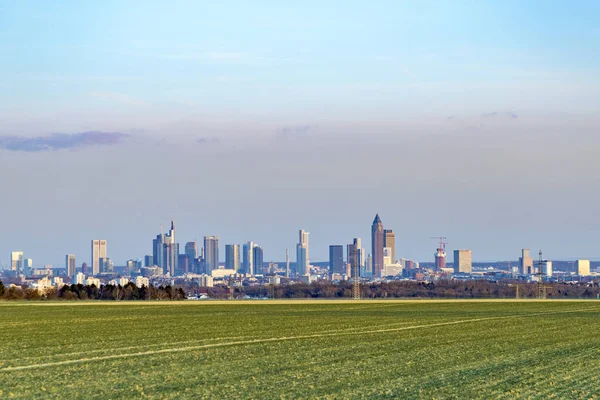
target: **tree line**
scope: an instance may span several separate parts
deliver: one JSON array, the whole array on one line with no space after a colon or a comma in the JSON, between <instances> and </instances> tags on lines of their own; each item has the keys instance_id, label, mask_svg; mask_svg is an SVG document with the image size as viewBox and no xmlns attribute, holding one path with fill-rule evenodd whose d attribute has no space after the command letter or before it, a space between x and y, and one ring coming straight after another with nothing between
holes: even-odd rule
<instances>
[{"instance_id":1,"label":"tree line","mask_svg":"<svg viewBox=\"0 0 600 400\"><path fill-rule=\"evenodd\" d=\"M169 285L156 287L152 286L138 288L132 281L124 286L117 285L85 286L80 284L66 285L59 289L52 288L42 291L24 286L5 287L0 280L0 299L9 300L160 300L181 300L186 298L186 294L206 293L211 299L226 299L230 297L229 287L222 285L204 288L194 284L185 284L178 287L173 287ZM539 286L535 283L524 283L490 282L481 280L464 282L452 281L425 282L403 281L382 282L362 284L360 288L362 298L371 299L398 298L454 298L458 299L479 298L515 298L518 290L519 298L538 298ZM301 299L318 298L327 298L331 299L352 298L352 284L348 282L333 283L321 281L309 284L298 283L286 285L243 286L234 288L233 297L239 299L248 296L252 298ZM568 298L577 299L591 299L600 297L600 282L593 282L588 284L580 284L548 283L544 284L546 297L550 299Z\"/></svg>"},{"instance_id":2,"label":"tree line","mask_svg":"<svg viewBox=\"0 0 600 400\"><path fill-rule=\"evenodd\" d=\"M124 286L118 285L101 285L99 288L94 285L86 285L78 284L66 285L59 289L53 288L49 288L43 291L37 289L24 286L12 286L7 289L0 280L0 299L9 300L181 300L186 298L185 294L182 288L175 288L169 285L156 287L152 286L147 287L145 286L138 288L134 283L130 282Z\"/></svg>"}]
</instances>

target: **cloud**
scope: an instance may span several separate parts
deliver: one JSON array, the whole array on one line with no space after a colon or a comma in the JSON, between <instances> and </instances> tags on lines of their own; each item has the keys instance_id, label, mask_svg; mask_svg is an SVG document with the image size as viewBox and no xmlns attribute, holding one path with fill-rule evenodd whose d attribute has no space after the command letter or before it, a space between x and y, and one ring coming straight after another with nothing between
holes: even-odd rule
<instances>
[{"instance_id":1,"label":"cloud","mask_svg":"<svg viewBox=\"0 0 600 400\"><path fill-rule=\"evenodd\" d=\"M316 125L312 125L308 124L306 125L301 125L289 127L284 127L277 130L276 135L277 139L285 139L283 140L298 138L303 138L308 136L310 132L315 130L319 127Z\"/></svg>"},{"instance_id":2,"label":"cloud","mask_svg":"<svg viewBox=\"0 0 600 400\"><path fill-rule=\"evenodd\" d=\"M488 113L485 113L481 114L482 117L487 118L500 118L515 119L519 118L517 114L513 112L492 112Z\"/></svg>"},{"instance_id":3,"label":"cloud","mask_svg":"<svg viewBox=\"0 0 600 400\"><path fill-rule=\"evenodd\" d=\"M23 137L6 135L0 137L0 148L9 151L36 152L51 151L55 151L67 149L74 149L105 145L113 145L121 143L125 138L131 136L127 134L116 132L87 131L73 134L55 133L47 136L33 137Z\"/></svg>"},{"instance_id":4,"label":"cloud","mask_svg":"<svg viewBox=\"0 0 600 400\"><path fill-rule=\"evenodd\" d=\"M201 144L219 144L220 142L220 140L216 137L201 137L196 140L196 143Z\"/></svg>"}]
</instances>

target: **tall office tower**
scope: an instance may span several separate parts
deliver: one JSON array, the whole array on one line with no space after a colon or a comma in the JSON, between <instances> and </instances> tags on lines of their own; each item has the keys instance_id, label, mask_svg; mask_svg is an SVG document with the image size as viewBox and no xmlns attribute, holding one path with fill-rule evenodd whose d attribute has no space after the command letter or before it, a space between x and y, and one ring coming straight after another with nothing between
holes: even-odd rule
<instances>
[{"instance_id":1,"label":"tall office tower","mask_svg":"<svg viewBox=\"0 0 600 400\"><path fill-rule=\"evenodd\" d=\"M454 250L454 273L472 273L472 250Z\"/></svg>"},{"instance_id":2,"label":"tall office tower","mask_svg":"<svg viewBox=\"0 0 600 400\"><path fill-rule=\"evenodd\" d=\"M68 276L71 278L75 275L76 271L76 262L75 255L71 254L67 254L66 257L65 268Z\"/></svg>"},{"instance_id":3,"label":"tall office tower","mask_svg":"<svg viewBox=\"0 0 600 400\"><path fill-rule=\"evenodd\" d=\"M591 275L590 268L590 261L588 260L577 260L576 263L576 269L577 275L582 276L589 276Z\"/></svg>"},{"instance_id":4,"label":"tall office tower","mask_svg":"<svg viewBox=\"0 0 600 400\"><path fill-rule=\"evenodd\" d=\"M33 267L33 262L31 258L25 258L23 261L23 272L25 275L29 275L30 274Z\"/></svg>"},{"instance_id":5,"label":"tall office tower","mask_svg":"<svg viewBox=\"0 0 600 400\"><path fill-rule=\"evenodd\" d=\"M230 244L225 246L225 253L226 257L225 264L225 268L235 270L236 273L239 273L241 268L240 251L240 245L234 244Z\"/></svg>"},{"instance_id":6,"label":"tall office tower","mask_svg":"<svg viewBox=\"0 0 600 400\"><path fill-rule=\"evenodd\" d=\"M354 238L352 243L347 245L347 260L351 267L351 271L354 271L355 267L359 270L359 275L362 275L361 268L363 267L364 251L361 247L361 238Z\"/></svg>"},{"instance_id":7,"label":"tall office tower","mask_svg":"<svg viewBox=\"0 0 600 400\"><path fill-rule=\"evenodd\" d=\"M263 274L264 272L264 264L263 255L264 255L262 247L255 245L252 251L253 252L254 274L259 275Z\"/></svg>"},{"instance_id":8,"label":"tall office tower","mask_svg":"<svg viewBox=\"0 0 600 400\"><path fill-rule=\"evenodd\" d=\"M383 259L384 237L384 231L382 222L378 214L377 214L373 222L372 227L372 271L373 277L381 277L383 269Z\"/></svg>"},{"instance_id":9,"label":"tall office tower","mask_svg":"<svg viewBox=\"0 0 600 400\"><path fill-rule=\"evenodd\" d=\"M205 236L204 239L204 248L205 258L204 256L206 274L211 274L213 270L219 269L219 253L218 236Z\"/></svg>"},{"instance_id":10,"label":"tall office tower","mask_svg":"<svg viewBox=\"0 0 600 400\"><path fill-rule=\"evenodd\" d=\"M85 275L87 275L89 271L88 270L88 264L84 262L83 264L82 262L81 268L81 272Z\"/></svg>"},{"instance_id":11,"label":"tall office tower","mask_svg":"<svg viewBox=\"0 0 600 400\"><path fill-rule=\"evenodd\" d=\"M289 249L286 248L286 278L289 278L290 276L290 262L289 253Z\"/></svg>"},{"instance_id":12,"label":"tall office tower","mask_svg":"<svg viewBox=\"0 0 600 400\"><path fill-rule=\"evenodd\" d=\"M519 259L520 267L520 273L524 275L534 274L535 272L533 266L533 260L531 256L530 255L530 249L522 249L522 255Z\"/></svg>"},{"instance_id":13,"label":"tall office tower","mask_svg":"<svg viewBox=\"0 0 600 400\"><path fill-rule=\"evenodd\" d=\"M179 245L176 241L175 234L174 222L175 221L171 220L171 228L168 234L164 236L163 254L164 258L163 263L163 270L166 274L167 271L171 276L176 276L178 271L179 251Z\"/></svg>"},{"instance_id":14,"label":"tall office tower","mask_svg":"<svg viewBox=\"0 0 600 400\"><path fill-rule=\"evenodd\" d=\"M165 273L164 262L164 254L165 234L161 232L153 241L153 256L152 256L154 264L163 269L163 273Z\"/></svg>"},{"instance_id":15,"label":"tall office tower","mask_svg":"<svg viewBox=\"0 0 600 400\"><path fill-rule=\"evenodd\" d=\"M16 274L19 275L23 272L23 252L19 251L15 252L11 252L11 271L15 271Z\"/></svg>"},{"instance_id":16,"label":"tall office tower","mask_svg":"<svg viewBox=\"0 0 600 400\"><path fill-rule=\"evenodd\" d=\"M99 265L99 272L102 273L113 273L114 271L114 264L112 260L110 258L106 257L100 257L98 261Z\"/></svg>"},{"instance_id":17,"label":"tall office tower","mask_svg":"<svg viewBox=\"0 0 600 400\"><path fill-rule=\"evenodd\" d=\"M387 230L384 230L384 236L383 247L385 248L389 248L391 252L390 255L391 263L395 263L396 261L396 254L395 235L393 231L389 229L385 229Z\"/></svg>"},{"instance_id":18,"label":"tall office tower","mask_svg":"<svg viewBox=\"0 0 600 400\"><path fill-rule=\"evenodd\" d=\"M100 273L100 258L107 258L107 240L92 240L91 245L91 252L92 274L94 276Z\"/></svg>"},{"instance_id":19,"label":"tall office tower","mask_svg":"<svg viewBox=\"0 0 600 400\"><path fill-rule=\"evenodd\" d=\"M188 267L189 271L193 271L195 272L197 271L196 260L198 257L198 246L196 242L195 241L193 242L187 242L185 246L185 256L187 257L188 261Z\"/></svg>"},{"instance_id":20,"label":"tall office tower","mask_svg":"<svg viewBox=\"0 0 600 400\"><path fill-rule=\"evenodd\" d=\"M145 255L144 260L144 266L146 267L150 267L154 266L154 257L151 255Z\"/></svg>"},{"instance_id":21,"label":"tall office tower","mask_svg":"<svg viewBox=\"0 0 600 400\"><path fill-rule=\"evenodd\" d=\"M299 242L297 245L297 259L296 270L298 275L302 276L310 274L309 263L309 233L303 230L299 230Z\"/></svg>"},{"instance_id":22,"label":"tall office tower","mask_svg":"<svg viewBox=\"0 0 600 400\"><path fill-rule=\"evenodd\" d=\"M343 256L344 250L343 245L329 245L329 270L330 274L344 274L346 271L346 266L344 262L344 258Z\"/></svg>"},{"instance_id":23,"label":"tall office tower","mask_svg":"<svg viewBox=\"0 0 600 400\"><path fill-rule=\"evenodd\" d=\"M253 249L255 244L251 241L243 245L243 270L245 274L254 275L255 273L254 269L253 256Z\"/></svg>"},{"instance_id":24,"label":"tall office tower","mask_svg":"<svg viewBox=\"0 0 600 400\"><path fill-rule=\"evenodd\" d=\"M185 254L179 254L178 257L178 269L177 271L178 275L182 274L186 274L190 272L192 267L191 266L194 261L190 261L190 258Z\"/></svg>"}]
</instances>

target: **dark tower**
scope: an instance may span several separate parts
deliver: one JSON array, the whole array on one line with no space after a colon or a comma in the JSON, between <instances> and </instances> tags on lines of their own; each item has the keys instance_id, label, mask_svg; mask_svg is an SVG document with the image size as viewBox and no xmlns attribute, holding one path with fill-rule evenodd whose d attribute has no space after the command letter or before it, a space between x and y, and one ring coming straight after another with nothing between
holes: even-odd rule
<instances>
[{"instance_id":1,"label":"dark tower","mask_svg":"<svg viewBox=\"0 0 600 400\"><path fill-rule=\"evenodd\" d=\"M373 222L372 227L372 269L373 277L381 277L382 275L383 267L384 231L382 222L378 214L377 214Z\"/></svg>"}]
</instances>

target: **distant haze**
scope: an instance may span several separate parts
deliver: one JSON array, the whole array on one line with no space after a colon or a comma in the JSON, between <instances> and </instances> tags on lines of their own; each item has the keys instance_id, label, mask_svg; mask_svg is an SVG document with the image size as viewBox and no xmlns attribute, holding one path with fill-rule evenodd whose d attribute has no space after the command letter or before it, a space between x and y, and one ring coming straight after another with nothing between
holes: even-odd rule
<instances>
[{"instance_id":1,"label":"distant haze","mask_svg":"<svg viewBox=\"0 0 600 400\"><path fill-rule=\"evenodd\" d=\"M359 236L370 252L370 223L378 212L386 229L396 231L397 256L432 262L436 236L448 236L448 258L454 248L472 249L474 260L516 260L524 246L551 259L600 258L598 200L600 196L600 34L598 2L526 4L514 1L487 4L468 2L302 2L293 7L278 2L162 3L106 1L98 4L72 1L49 4L8 1L0 3L0 51L7 61L0 63L0 210L0 264L6 265L11 251L22 251L37 264L64 265L64 254L76 253L78 265L90 259L90 239L107 239L109 256L119 265L152 252L151 239L174 218L179 243L218 234L224 261L224 245L252 240L265 248L264 261L282 261L288 247L294 261L298 229L310 231L310 260L327 260L329 244L345 244Z\"/></svg>"}]
</instances>

